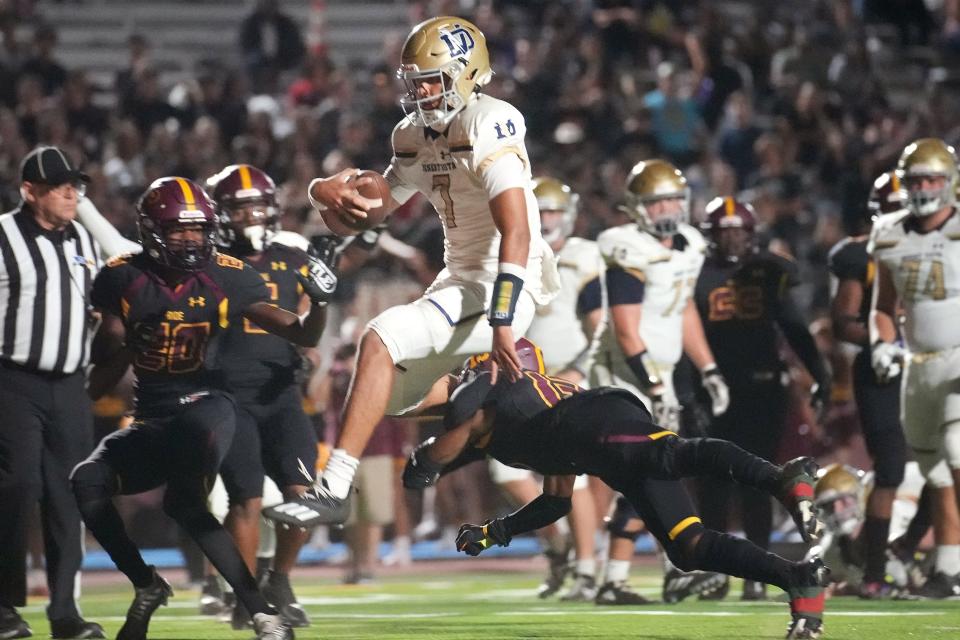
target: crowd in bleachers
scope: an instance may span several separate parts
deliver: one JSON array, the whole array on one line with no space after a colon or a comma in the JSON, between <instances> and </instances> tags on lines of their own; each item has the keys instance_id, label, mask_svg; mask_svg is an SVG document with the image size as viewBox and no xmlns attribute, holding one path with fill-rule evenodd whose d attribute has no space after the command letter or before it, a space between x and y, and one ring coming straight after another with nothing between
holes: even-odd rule
<instances>
[{"instance_id":1,"label":"crowd in bleachers","mask_svg":"<svg viewBox=\"0 0 960 640\"><path fill-rule=\"evenodd\" d=\"M272 55L258 37L263 16L252 12L236 35L237 56L230 60L202 60L190 78L167 87L151 61L151 34L130 33L125 68L108 87L93 86L85 73L57 55L57 30L34 11L32 40L17 40L24 23L13 12L0 15L0 199L6 210L18 203L18 162L36 143L53 144L67 151L93 178L87 195L124 234L135 237L134 199L158 176L181 175L201 182L227 164L244 162L263 168L277 180L284 227L310 236L322 231L305 195L310 179L350 166L383 170L390 157L390 132L401 116L395 72L402 40L411 25L430 15L469 15L486 35L496 76L485 92L512 102L525 116L533 173L559 176L582 196L577 234L588 237L625 220L616 208L630 167L641 158L664 156L681 168L693 187L695 217L712 196L738 194L755 206L770 245L793 256L801 266L804 307L811 322L822 315L828 303L827 252L844 234L862 231L867 220L866 197L875 176L891 168L907 141L928 134L960 142L960 1L948 0L934 13L924 3L871 0L752 1L572 0L407 1L408 22L383 35L383 50L370 60L343 60L333 51L307 51L300 24L285 20ZM387 270L400 278L423 281L441 265L439 223L424 200L401 209L390 222L392 234L416 247L420 253L376 260L367 269ZM361 271L343 293L355 306L339 315L368 318L394 300L375 290Z\"/></svg>"}]
</instances>

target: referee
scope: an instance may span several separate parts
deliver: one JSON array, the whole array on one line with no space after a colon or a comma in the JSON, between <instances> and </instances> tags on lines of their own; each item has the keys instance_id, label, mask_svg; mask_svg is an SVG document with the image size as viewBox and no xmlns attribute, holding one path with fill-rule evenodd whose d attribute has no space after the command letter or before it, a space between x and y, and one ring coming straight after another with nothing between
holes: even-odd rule
<instances>
[{"instance_id":1,"label":"referee","mask_svg":"<svg viewBox=\"0 0 960 640\"><path fill-rule=\"evenodd\" d=\"M73 595L83 555L81 522L68 479L71 469L93 449L92 413L85 389L84 367L88 364L92 318L87 292L100 265L99 248L89 233L75 220L77 204L90 178L73 167L57 147L37 147L21 162L21 206L0 216L0 639L29 637L32 631L13 607L26 604L26 541L32 509L40 501L50 602L47 611L53 638L104 638L101 626L81 618Z\"/></svg>"}]
</instances>

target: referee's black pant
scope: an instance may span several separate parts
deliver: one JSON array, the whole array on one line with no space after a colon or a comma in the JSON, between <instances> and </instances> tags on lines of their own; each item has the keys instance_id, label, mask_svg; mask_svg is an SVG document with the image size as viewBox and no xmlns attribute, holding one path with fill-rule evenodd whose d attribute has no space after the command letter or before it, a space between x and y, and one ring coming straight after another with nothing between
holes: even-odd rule
<instances>
[{"instance_id":1,"label":"referee's black pant","mask_svg":"<svg viewBox=\"0 0 960 640\"><path fill-rule=\"evenodd\" d=\"M54 620L78 615L74 590L83 555L81 520L69 479L70 470L90 453L93 447L93 425L90 401L86 393L84 374L78 373L64 376L16 369L0 364L0 605L11 607L24 605L26 601L26 564L27 534L34 505L40 501L48 585L50 592L49 619Z\"/></svg>"}]
</instances>

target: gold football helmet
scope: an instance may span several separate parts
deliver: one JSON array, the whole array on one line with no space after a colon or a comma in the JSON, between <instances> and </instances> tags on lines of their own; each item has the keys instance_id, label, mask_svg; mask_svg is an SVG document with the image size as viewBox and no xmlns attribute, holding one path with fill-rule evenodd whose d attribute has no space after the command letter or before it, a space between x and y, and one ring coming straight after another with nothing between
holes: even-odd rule
<instances>
[{"instance_id":1,"label":"gold football helmet","mask_svg":"<svg viewBox=\"0 0 960 640\"><path fill-rule=\"evenodd\" d=\"M814 493L814 502L819 510L821 519L829 531L841 535L851 535L864 517L866 496L865 473L848 465L834 463L823 468L819 474Z\"/></svg>"},{"instance_id":2,"label":"gold football helmet","mask_svg":"<svg viewBox=\"0 0 960 640\"><path fill-rule=\"evenodd\" d=\"M416 126L443 128L454 115L464 107L475 90L487 84L493 75L484 35L474 24L461 18L446 16L429 19L415 26L404 43L397 75L404 82L407 92L400 102L402 109ZM421 82L433 80L441 82L441 92L438 96L418 97L418 87Z\"/></svg>"},{"instance_id":3,"label":"gold football helmet","mask_svg":"<svg viewBox=\"0 0 960 640\"><path fill-rule=\"evenodd\" d=\"M559 225L551 229L541 224L544 239L550 244L570 235L573 231L577 216L579 196L571 190L569 186L552 177L541 176L533 180L533 190L541 214L546 211L559 211L563 214Z\"/></svg>"},{"instance_id":4,"label":"gold football helmet","mask_svg":"<svg viewBox=\"0 0 960 640\"><path fill-rule=\"evenodd\" d=\"M900 181L906 208L915 216L928 216L956 203L960 176L958 172L958 160L953 148L938 138L922 138L911 143L904 150L898 162L896 173ZM942 189L921 189L915 179L923 176L942 176L946 181Z\"/></svg>"},{"instance_id":5,"label":"gold football helmet","mask_svg":"<svg viewBox=\"0 0 960 640\"><path fill-rule=\"evenodd\" d=\"M671 236L677 232L679 224L687 222L689 218L690 202L690 191L686 179L680 171L669 162L657 159L641 161L634 166L627 179L622 210L643 230L659 238ZM654 217L650 215L647 206L657 200L683 199L679 212L673 213L660 213Z\"/></svg>"}]
</instances>

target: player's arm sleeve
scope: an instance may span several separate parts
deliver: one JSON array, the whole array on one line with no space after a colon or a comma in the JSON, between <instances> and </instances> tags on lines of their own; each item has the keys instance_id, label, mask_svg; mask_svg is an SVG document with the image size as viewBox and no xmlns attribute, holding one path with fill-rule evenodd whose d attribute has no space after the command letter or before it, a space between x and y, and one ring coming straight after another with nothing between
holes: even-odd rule
<instances>
[{"instance_id":1,"label":"player's arm sleeve","mask_svg":"<svg viewBox=\"0 0 960 640\"><path fill-rule=\"evenodd\" d=\"M471 381L467 383L459 385L450 396L449 403L443 419L444 428L449 431L470 420L486 403L493 387L491 383L491 375L487 372L483 372Z\"/></svg>"},{"instance_id":2,"label":"player's arm sleeve","mask_svg":"<svg viewBox=\"0 0 960 640\"><path fill-rule=\"evenodd\" d=\"M89 198L82 197L77 204L77 217L79 221L92 235L107 257L112 257L120 254L139 253L143 250L139 243L124 238L119 232L99 211Z\"/></svg>"},{"instance_id":3,"label":"player's arm sleeve","mask_svg":"<svg viewBox=\"0 0 960 640\"><path fill-rule=\"evenodd\" d=\"M120 267L108 265L98 273L93 283L90 294L90 301L93 307L107 312L119 317L124 318L122 297L125 286L123 280Z\"/></svg>"},{"instance_id":4,"label":"player's arm sleeve","mask_svg":"<svg viewBox=\"0 0 960 640\"><path fill-rule=\"evenodd\" d=\"M814 379L819 384L824 385L828 378L826 366L817 348L814 338L810 333L799 309L791 295L787 294L781 301L777 321L788 343Z\"/></svg>"},{"instance_id":5,"label":"player's arm sleeve","mask_svg":"<svg viewBox=\"0 0 960 640\"><path fill-rule=\"evenodd\" d=\"M456 459L444 466L440 473L441 477L447 474L458 470L468 465L486 459L486 453L481 449L473 447L467 447Z\"/></svg>"},{"instance_id":6,"label":"player's arm sleeve","mask_svg":"<svg viewBox=\"0 0 960 640\"><path fill-rule=\"evenodd\" d=\"M609 306L632 304L641 304L644 298L645 288L645 280L641 271L617 266L607 268L605 275Z\"/></svg>"},{"instance_id":7,"label":"player's arm sleeve","mask_svg":"<svg viewBox=\"0 0 960 640\"><path fill-rule=\"evenodd\" d=\"M542 528L554 522L567 515L571 509L572 501L570 496L558 496L544 493L539 496L502 520L503 525L508 535L513 536Z\"/></svg>"}]
</instances>

